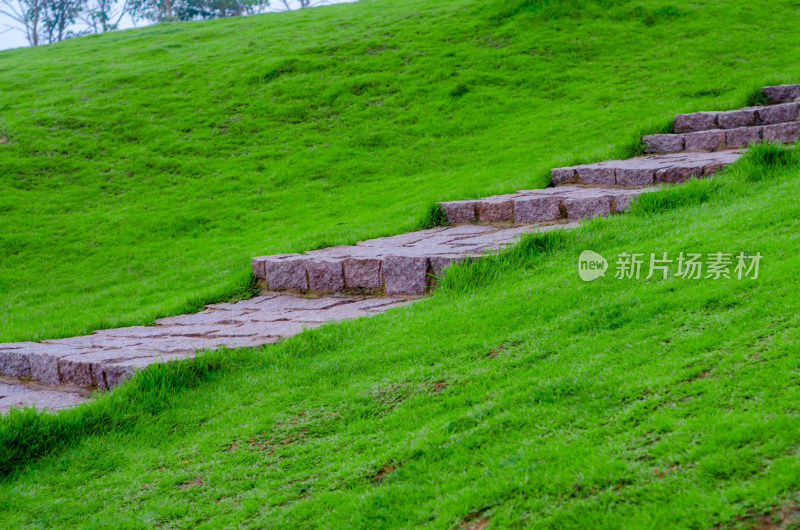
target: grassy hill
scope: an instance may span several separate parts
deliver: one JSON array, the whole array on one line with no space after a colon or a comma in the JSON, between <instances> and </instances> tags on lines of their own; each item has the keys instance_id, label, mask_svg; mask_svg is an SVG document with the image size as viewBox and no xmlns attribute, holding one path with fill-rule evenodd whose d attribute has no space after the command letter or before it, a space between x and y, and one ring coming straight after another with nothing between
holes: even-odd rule
<instances>
[{"instance_id":1,"label":"grassy hill","mask_svg":"<svg viewBox=\"0 0 800 530\"><path fill-rule=\"evenodd\" d=\"M800 149L763 146L713 178L646 195L630 214L586 223L579 229L531 237L494 259L452 268L431 298L370 318L329 325L262 348L207 353L191 361L152 366L118 389L83 406L54 415L18 410L0 420L0 527L458 527L463 524L557 528L736 527L793 522L800 502L798 276ZM756 85L799 79L795 4L775 2L768 11L746 2L421 2L369 2L245 19L156 27L0 54L0 137L2 243L2 340L69 334L107 325L138 322L248 290L250 255L308 248L414 228L431 201L546 185L546 170L560 162L629 153L636 128L663 129L674 112L740 106ZM576 272L577 255L588 248L612 260L622 252L762 253L759 279L615 279L613 275L585 284Z\"/></svg>"},{"instance_id":2,"label":"grassy hill","mask_svg":"<svg viewBox=\"0 0 800 530\"><path fill-rule=\"evenodd\" d=\"M250 256L301 250L405 231L416 227L431 202L544 186L548 169L567 160L587 160L628 153L635 130L663 128L675 112L736 107L755 85L800 78L795 54L800 38L794 27L799 8L793 1L773 2L769 11L745 1L678 3L618 0L612 2L503 0L377 1L237 19L159 26L78 39L51 46L0 52L0 236L0 341L43 339L88 332L97 328L151 322L154 318L194 309L204 302L241 295L250 287Z\"/></svg>"},{"instance_id":3,"label":"grassy hill","mask_svg":"<svg viewBox=\"0 0 800 530\"><path fill-rule=\"evenodd\" d=\"M798 335L797 258L800 180L800 150L761 149L714 178L650 196L632 214L528 239L497 259L451 270L442 289L430 299L374 317L327 326L260 349L211 353L192 361L150 367L124 386L86 406L51 416L20 411L0 421L0 472L0 521L4 527L180 528L259 527L456 527L465 522L557 528L738 528L788 518L800 501ZM610 274L589 284L579 280L575 265L579 251L589 248L611 259L622 252L699 253L759 251L763 256L758 279L616 279Z\"/></svg>"}]
</instances>

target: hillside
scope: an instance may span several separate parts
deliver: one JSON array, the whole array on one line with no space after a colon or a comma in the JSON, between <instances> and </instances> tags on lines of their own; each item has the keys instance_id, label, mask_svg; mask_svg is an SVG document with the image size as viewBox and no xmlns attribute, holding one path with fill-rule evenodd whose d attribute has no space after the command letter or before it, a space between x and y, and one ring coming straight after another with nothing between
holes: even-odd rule
<instances>
[{"instance_id":1,"label":"hillside","mask_svg":"<svg viewBox=\"0 0 800 530\"><path fill-rule=\"evenodd\" d=\"M373 316L322 325L272 345L205 352L190 360L151 365L114 390L57 413L12 409L0 421L0 528L189 528L278 527L591 528L743 528L797 525L800 507L798 273L800 147L764 144L706 178L641 194L625 214L582 221L573 228L528 234L498 255L449 267L429 297ZM675 112L733 108L758 101L755 86L799 80L795 3L774 3L769 11L745 2L601 2L380 0L276 15L146 28L0 54L0 176L1 182L0 341L71 335L100 327L139 323L252 292L251 256L312 248L419 228L433 202L546 186L552 166L633 154L641 148L636 133L666 131ZM761 254L758 277L660 277L580 279L576 264L585 249L614 261L627 254Z\"/></svg>"},{"instance_id":2,"label":"hillside","mask_svg":"<svg viewBox=\"0 0 800 530\"><path fill-rule=\"evenodd\" d=\"M534 2L518 0L403 2L375 1L239 19L152 27L63 42L59 45L0 52L0 220L0 292L5 310L0 315L0 341L64 337L106 327L140 323L199 307L202 303L247 294L251 279L248 259L255 255L301 250L400 232L416 227L432 202L547 185L547 170L563 162L595 159L630 150L632 132L663 129L675 112L739 106L755 85L798 79L799 67L793 57L800 37L794 29L798 6L776 1L767 12L748 2L699 2L686 6L660 2Z\"/></svg>"},{"instance_id":3,"label":"hillside","mask_svg":"<svg viewBox=\"0 0 800 530\"><path fill-rule=\"evenodd\" d=\"M374 317L330 325L260 349L209 353L196 360L151 367L120 388L87 405L52 416L19 411L0 421L1 470L0 520L4 527L187 528L254 527L435 527L528 525L543 528L752 528L773 521L795 524L800 472L798 465L797 378L800 301L795 294L798 238L800 161L797 151L772 148L756 150L714 178L651 194L629 215L591 222L573 231L555 231L526 241L498 258L450 269L442 287L429 299ZM764 256L758 278L618 280L612 275L588 284L579 279L575 266L578 253L589 248L610 259L624 252L759 252Z\"/></svg>"}]
</instances>

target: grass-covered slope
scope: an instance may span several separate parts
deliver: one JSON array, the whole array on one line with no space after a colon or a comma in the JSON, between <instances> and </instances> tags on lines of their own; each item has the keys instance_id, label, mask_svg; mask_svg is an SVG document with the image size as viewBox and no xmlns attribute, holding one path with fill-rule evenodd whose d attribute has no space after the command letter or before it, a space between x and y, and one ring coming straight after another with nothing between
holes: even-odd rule
<instances>
[{"instance_id":1,"label":"grass-covered slope","mask_svg":"<svg viewBox=\"0 0 800 530\"><path fill-rule=\"evenodd\" d=\"M0 470L13 473L0 483L0 526L173 528L266 527L307 528L456 527L464 521L549 528L732 528L787 516L800 500L799 420L800 300L797 296L800 151L761 147L718 176L646 196L632 214L588 223L574 231L559 231L528 239L498 258L449 270L442 289L431 298L379 316L327 326L249 353L213 353L196 361L151 367L120 389L89 405L54 416L16 413L0 422L0 441L6 449ZM615 279L612 273L589 284L578 279L576 258L584 248L599 252L612 262L619 253L762 253L758 279ZM67 446L47 456L57 439Z\"/></svg>"},{"instance_id":2,"label":"grass-covered slope","mask_svg":"<svg viewBox=\"0 0 800 530\"><path fill-rule=\"evenodd\" d=\"M567 159L626 154L636 126L664 127L675 112L738 106L755 85L800 79L796 2L774 1L768 9L749 1L679 3L668 1L551 2L522 0L385 0L212 22L157 26L74 40L55 45L0 53L0 320L0 341L36 339L81 333L108 326L148 322L157 316L190 310L201 303L247 290L251 255L302 250L413 229L431 202L546 185L547 169Z\"/></svg>"}]
</instances>

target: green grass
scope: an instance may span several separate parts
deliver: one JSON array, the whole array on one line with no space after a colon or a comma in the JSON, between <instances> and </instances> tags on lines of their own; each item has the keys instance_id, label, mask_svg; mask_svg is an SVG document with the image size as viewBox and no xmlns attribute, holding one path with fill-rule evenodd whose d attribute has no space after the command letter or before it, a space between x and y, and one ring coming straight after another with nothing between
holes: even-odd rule
<instances>
[{"instance_id":1,"label":"green grass","mask_svg":"<svg viewBox=\"0 0 800 530\"><path fill-rule=\"evenodd\" d=\"M157 26L72 40L58 45L0 52L0 161L0 341L61 337L107 327L151 322L155 317L193 310L210 301L248 295L250 283L249 260L254 255L303 250L406 231L436 220L430 203L547 185L547 170L563 163L634 154L639 146L634 131L666 130L674 112L734 108L750 102L758 85L800 79L796 2L775 1L768 10L748 1L682 3L663 1L384 0L220 21Z\"/></svg>"},{"instance_id":2,"label":"green grass","mask_svg":"<svg viewBox=\"0 0 800 530\"><path fill-rule=\"evenodd\" d=\"M765 145L714 178L664 190L641 201L630 215L586 222L578 229L530 237L497 257L451 269L433 297L378 316L329 325L256 350L209 353L193 361L152 366L118 390L84 406L54 416L17 411L0 421L4 479L0 484L0 525L7 527L344 527L453 527L485 516L494 526L527 525L546 528L697 528L742 526L800 501L798 386L800 298L796 297L800 208L800 150ZM577 255L587 247L612 260L620 252L759 252L764 256L757 280L617 279L611 274L588 284L577 278Z\"/></svg>"}]
</instances>

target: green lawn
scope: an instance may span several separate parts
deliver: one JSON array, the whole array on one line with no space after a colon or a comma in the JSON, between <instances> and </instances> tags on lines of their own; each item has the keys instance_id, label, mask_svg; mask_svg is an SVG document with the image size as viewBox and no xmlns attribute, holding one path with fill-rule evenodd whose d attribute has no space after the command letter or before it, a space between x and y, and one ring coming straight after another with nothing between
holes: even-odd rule
<instances>
[{"instance_id":1,"label":"green lawn","mask_svg":"<svg viewBox=\"0 0 800 530\"><path fill-rule=\"evenodd\" d=\"M547 185L547 170L561 163L630 153L634 131L663 129L675 112L738 107L757 85L800 79L796 1L773 1L768 9L750 1L674 3L638 0L539 2L528 0L378 0L295 12L207 22L166 25L72 40L57 45L0 52L0 164L0 341L52 338L88 332L98 328L151 322L156 317L195 309L205 302L242 295L250 285L249 260L253 255L302 250L406 231L417 226L432 202Z\"/></svg>"},{"instance_id":2,"label":"green lawn","mask_svg":"<svg viewBox=\"0 0 800 530\"><path fill-rule=\"evenodd\" d=\"M199 360L151 367L122 388L89 405L54 416L18 412L0 422L4 479L0 484L0 526L119 528L319 527L340 528L418 527L453 528L463 522L485 518L496 528L522 524L544 528L732 528L768 519L800 501L799 417L800 300L797 296L800 234L800 149L781 151L763 148L717 177L648 196L632 214L588 223L578 229L531 237L498 258L450 270L442 288L429 299L374 317L330 325L260 349L208 354ZM621 252L762 253L758 279L615 279L612 273L589 284L577 278L577 256L584 249L593 249L611 260ZM41 457L13 463L14 454L39 444Z\"/></svg>"}]
</instances>

